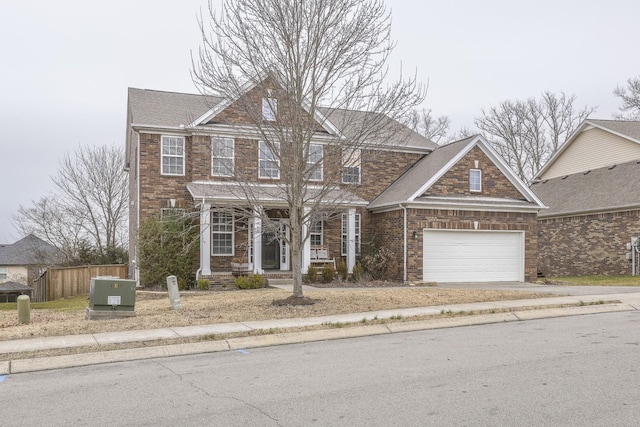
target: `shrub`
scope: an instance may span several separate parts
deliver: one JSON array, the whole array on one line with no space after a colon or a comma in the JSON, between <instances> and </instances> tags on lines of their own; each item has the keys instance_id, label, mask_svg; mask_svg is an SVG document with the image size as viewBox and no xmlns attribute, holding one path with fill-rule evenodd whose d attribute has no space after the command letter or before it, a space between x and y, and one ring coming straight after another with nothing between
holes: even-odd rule
<instances>
[{"instance_id":1,"label":"shrub","mask_svg":"<svg viewBox=\"0 0 640 427\"><path fill-rule=\"evenodd\" d=\"M361 262L357 262L353 269L353 273L352 274L354 281L358 282L362 280L364 280L365 272L364 268Z\"/></svg>"},{"instance_id":2,"label":"shrub","mask_svg":"<svg viewBox=\"0 0 640 427\"><path fill-rule=\"evenodd\" d=\"M208 279L200 278L197 281L197 289L202 290L208 290L210 287L210 283Z\"/></svg>"},{"instance_id":3,"label":"shrub","mask_svg":"<svg viewBox=\"0 0 640 427\"><path fill-rule=\"evenodd\" d=\"M346 264L344 261L340 261L337 266L337 275L340 280L344 281L347 279L348 275L348 269Z\"/></svg>"},{"instance_id":4,"label":"shrub","mask_svg":"<svg viewBox=\"0 0 640 427\"><path fill-rule=\"evenodd\" d=\"M372 279L379 280L383 280L388 278L390 268L395 260L393 253L387 248L383 247L363 257L362 261L362 265L365 271L370 275Z\"/></svg>"},{"instance_id":5,"label":"shrub","mask_svg":"<svg viewBox=\"0 0 640 427\"><path fill-rule=\"evenodd\" d=\"M172 218L162 220L158 217L152 217L143 222L139 230L139 241L138 245L139 255L140 281L142 285L161 286L166 288L166 277L172 275L179 277L179 285L186 286L186 283L195 283L195 273L198 267L199 235L198 229L192 225L189 216Z\"/></svg>"},{"instance_id":6,"label":"shrub","mask_svg":"<svg viewBox=\"0 0 640 427\"><path fill-rule=\"evenodd\" d=\"M307 279L309 283L315 283L317 282L318 274L317 268L313 266L309 266L307 274Z\"/></svg>"},{"instance_id":7,"label":"shrub","mask_svg":"<svg viewBox=\"0 0 640 427\"><path fill-rule=\"evenodd\" d=\"M250 284L248 276L239 276L234 279L234 285L239 289L249 289Z\"/></svg>"},{"instance_id":8,"label":"shrub","mask_svg":"<svg viewBox=\"0 0 640 427\"><path fill-rule=\"evenodd\" d=\"M328 264L323 268L322 273L322 278L324 283L330 283L334 280L335 276L335 270L333 266L334 265Z\"/></svg>"},{"instance_id":9,"label":"shrub","mask_svg":"<svg viewBox=\"0 0 640 427\"><path fill-rule=\"evenodd\" d=\"M234 284L237 288L242 289L256 289L264 287L264 276L257 274L256 275L246 276L239 276L234 280Z\"/></svg>"}]
</instances>

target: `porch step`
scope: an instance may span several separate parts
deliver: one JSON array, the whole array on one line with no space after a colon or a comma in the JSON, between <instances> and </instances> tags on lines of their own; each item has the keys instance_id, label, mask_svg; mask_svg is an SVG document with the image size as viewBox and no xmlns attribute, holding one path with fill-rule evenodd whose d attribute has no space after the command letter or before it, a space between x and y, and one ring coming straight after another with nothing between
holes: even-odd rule
<instances>
[{"instance_id":1,"label":"porch step","mask_svg":"<svg viewBox=\"0 0 640 427\"><path fill-rule=\"evenodd\" d=\"M268 285L271 286L294 285L294 281L293 278L268 278Z\"/></svg>"}]
</instances>

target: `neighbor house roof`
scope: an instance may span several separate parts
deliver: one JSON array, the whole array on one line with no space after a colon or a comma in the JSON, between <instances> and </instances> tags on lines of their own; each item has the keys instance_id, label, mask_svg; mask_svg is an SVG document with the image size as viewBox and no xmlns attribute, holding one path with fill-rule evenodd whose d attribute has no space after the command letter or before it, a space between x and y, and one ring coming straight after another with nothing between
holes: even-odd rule
<instances>
[{"instance_id":1,"label":"neighbor house roof","mask_svg":"<svg viewBox=\"0 0 640 427\"><path fill-rule=\"evenodd\" d=\"M4 244L0 245L0 265L8 266L9 265L36 265L54 263L60 260L60 251L52 245L33 235L29 235L12 244Z\"/></svg>"},{"instance_id":2,"label":"neighbor house roof","mask_svg":"<svg viewBox=\"0 0 640 427\"><path fill-rule=\"evenodd\" d=\"M423 157L379 195L368 207L373 210L410 203L429 204L435 206L465 205L471 207L499 207L519 209L537 209L544 208L543 204L515 174L511 169L480 135L476 135L439 147ZM434 184L466 154L475 146L479 147L493 162L519 191L523 196L523 200L487 198L480 196L460 197L424 196L425 192Z\"/></svg>"},{"instance_id":3,"label":"neighbor house roof","mask_svg":"<svg viewBox=\"0 0 640 427\"><path fill-rule=\"evenodd\" d=\"M640 121L610 120L585 119L558 149L540 170L536 174L535 178L544 177L545 174L551 167L555 163L580 135L584 131L594 128L601 130L620 137L637 144L640 144ZM606 150L606 147L600 147L601 149Z\"/></svg>"},{"instance_id":4,"label":"neighbor house roof","mask_svg":"<svg viewBox=\"0 0 640 427\"><path fill-rule=\"evenodd\" d=\"M547 211L538 213L540 218L560 216L579 215L601 212L640 209L640 160L597 169L542 181L535 181L530 187L549 208Z\"/></svg>"},{"instance_id":5,"label":"neighbor house roof","mask_svg":"<svg viewBox=\"0 0 640 427\"><path fill-rule=\"evenodd\" d=\"M4 282L0 283L0 293L25 292L34 291L32 287L27 285L11 281L7 281L9 282Z\"/></svg>"}]
</instances>

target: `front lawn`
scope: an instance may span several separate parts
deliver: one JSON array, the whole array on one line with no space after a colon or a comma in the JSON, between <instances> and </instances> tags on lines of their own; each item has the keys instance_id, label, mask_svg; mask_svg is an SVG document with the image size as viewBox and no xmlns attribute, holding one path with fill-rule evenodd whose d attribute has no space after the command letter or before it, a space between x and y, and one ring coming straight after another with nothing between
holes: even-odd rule
<instances>
[{"instance_id":1,"label":"front lawn","mask_svg":"<svg viewBox=\"0 0 640 427\"><path fill-rule=\"evenodd\" d=\"M560 276L547 278L547 281L550 281L555 284L578 286L640 286L640 276L609 276L600 275L596 276Z\"/></svg>"}]
</instances>

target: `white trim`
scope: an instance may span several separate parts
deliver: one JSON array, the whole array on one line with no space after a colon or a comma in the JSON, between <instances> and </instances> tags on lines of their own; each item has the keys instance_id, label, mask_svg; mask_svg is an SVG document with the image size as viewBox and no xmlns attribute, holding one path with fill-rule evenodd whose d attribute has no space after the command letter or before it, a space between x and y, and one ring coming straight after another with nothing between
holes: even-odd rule
<instances>
[{"instance_id":1,"label":"white trim","mask_svg":"<svg viewBox=\"0 0 640 427\"><path fill-rule=\"evenodd\" d=\"M278 105L277 98L269 97L262 97L262 103L261 107L262 119L269 122L275 122L277 119L277 115Z\"/></svg>"},{"instance_id":2,"label":"white trim","mask_svg":"<svg viewBox=\"0 0 640 427\"><path fill-rule=\"evenodd\" d=\"M272 145L276 146L278 152L275 154L267 142L263 140L258 140L258 179L267 179L276 180L280 179L280 165L280 144L277 142L273 142ZM265 176L260 173L263 171L260 161L270 162L274 161L277 165L277 176ZM274 159L262 159L261 154L266 152L261 148L261 144L264 144L265 148L273 155Z\"/></svg>"},{"instance_id":3,"label":"white trim","mask_svg":"<svg viewBox=\"0 0 640 427\"><path fill-rule=\"evenodd\" d=\"M235 138L225 137L211 135L211 168L210 172L212 177L231 177L235 175ZM218 173L214 174L213 169L213 163L214 159L229 159L229 157L222 157L214 156L214 141L215 139L223 141L227 140L231 140L231 147L232 153L231 158L231 171L224 173Z\"/></svg>"},{"instance_id":4,"label":"white trim","mask_svg":"<svg viewBox=\"0 0 640 427\"><path fill-rule=\"evenodd\" d=\"M474 192L481 193L483 185L482 184L482 170L478 168L471 168L469 171L469 190L470 192ZM474 189L472 185L474 183L472 180L472 172L477 172L479 173L479 177L478 182L479 187L478 189Z\"/></svg>"},{"instance_id":5,"label":"white trim","mask_svg":"<svg viewBox=\"0 0 640 427\"><path fill-rule=\"evenodd\" d=\"M184 136L174 135L161 135L160 146L160 174L164 176L185 176L186 172L186 139ZM171 154L164 154L164 138L174 138L182 140L182 156ZM164 173L164 164L163 160L165 156L171 158L175 158L182 157L182 173Z\"/></svg>"},{"instance_id":6,"label":"white trim","mask_svg":"<svg viewBox=\"0 0 640 427\"><path fill-rule=\"evenodd\" d=\"M314 167L316 164L316 162L310 163L311 153L311 147L320 147L320 156L319 167L313 172L319 171L320 177L316 179L309 177L308 181L322 182L324 177L324 171L323 173L324 163L324 145L320 144L316 144L310 143L309 146L309 152L307 158L306 167Z\"/></svg>"},{"instance_id":7,"label":"white trim","mask_svg":"<svg viewBox=\"0 0 640 427\"><path fill-rule=\"evenodd\" d=\"M212 217L210 221L211 233L211 256L218 257L218 256L227 257L235 255L235 215L231 213L221 210L215 210L215 209L210 212L211 217L215 214L230 215L231 217L231 223L232 231L219 231L214 230L214 222ZM215 234L231 235L231 253L214 253L214 247L213 249L214 240L213 235ZM225 222L219 224L227 224Z\"/></svg>"}]
</instances>

